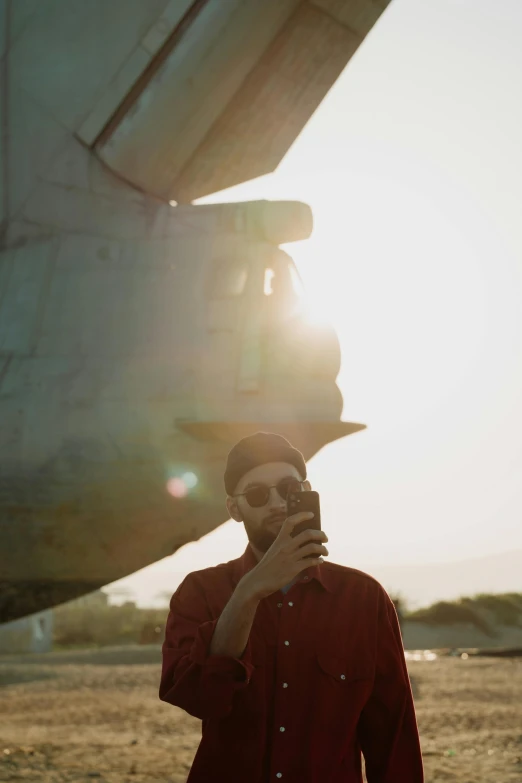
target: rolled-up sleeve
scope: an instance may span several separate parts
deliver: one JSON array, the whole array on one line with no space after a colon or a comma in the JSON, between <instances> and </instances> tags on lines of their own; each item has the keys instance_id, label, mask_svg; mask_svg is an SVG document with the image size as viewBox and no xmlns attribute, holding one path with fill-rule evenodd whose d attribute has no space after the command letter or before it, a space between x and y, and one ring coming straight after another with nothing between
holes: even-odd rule
<instances>
[{"instance_id":1,"label":"rolled-up sleeve","mask_svg":"<svg viewBox=\"0 0 522 783\"><path fill-rule=\"evenodd\" d=\"M171 599L162 652L162 671L159 692L159 699L181 708L193 716L204 720L209 718L224 717L230 714L235 691L248 686L254 668L251 659L251 650L249 641L241 659L225 656L209 656L210 645L219 617L212 618L202 587L194 575L189 575L179 587Z\"/></svg>"},{"instance_id":2,"label":"rolled-up sleeve","mask_svg":"<svg viewBox=\"0 0 522 783\"><path fill-rule=\"evenodd\" d=\"M365 762L368 783L423 783L424 779L421 749L412 693L404 653L402 638L396 610L386 591L382 587L379 599L375 677L372 693L361 714L358 725L358 735Z\"/></svg>"}]
</instances>

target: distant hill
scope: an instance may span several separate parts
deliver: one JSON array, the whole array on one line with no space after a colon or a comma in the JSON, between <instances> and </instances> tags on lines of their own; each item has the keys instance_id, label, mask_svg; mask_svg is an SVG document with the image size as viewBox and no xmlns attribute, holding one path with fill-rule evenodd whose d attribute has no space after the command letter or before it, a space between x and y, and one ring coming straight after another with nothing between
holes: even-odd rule
<instances>
[{"instance_id":1,"label":"distant hill","mask_svg":"<svg viewBox=\"0 0 522 783\"><path fill-rule=\"evenodd\" d=\"M409 649L466 648L511 648L522 649L522 593L482 594L472 598L465 597L454 601L439 601L429 607L402 614L403 621L401 629L405 648Z\"/></svg>"},{"instance_id":2,"label":"distant hill","mask_svg":"<svg viewBox=\"0 0 522 783\"><path fill-rule=\"evenodd\" d=\"M522 592L522 549L456 562L412 565L356 566L361 570L373 575L385 588L388 592L401 593L409 609L427 606L439 600L452 600L464 596L471 596L477 593L495 593Z\"/></svg>"},{"instance_id":3,"label":"distant hill","mask_svg":"<svg viewBox=\"0 0 522 783\"><path fill-rule=\"evenodd\" d=\"M449 563L390 565L364 565L363 561L345 563L372 575L391 593L400 593L406 601L409 610L424 607L441 600L453 600L463 596L471 596L477 593L491 593L522 592L522 548L509 552ZM173 563L152 566L124 580L131 584L118 587L107 586L103 591L111 596L111 603L121 603L126 600L135 600L140 607L167 607L168 600L188 572L175 570Z\"/></svg>"}]
</instances>

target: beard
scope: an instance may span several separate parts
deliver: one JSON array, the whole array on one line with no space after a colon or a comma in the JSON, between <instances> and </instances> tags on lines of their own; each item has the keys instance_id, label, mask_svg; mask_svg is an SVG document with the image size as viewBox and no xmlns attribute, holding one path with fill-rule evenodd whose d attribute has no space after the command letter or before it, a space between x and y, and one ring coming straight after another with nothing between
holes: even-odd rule
<instances>
[{"instance_id":1,"label":"beard","mask_svg":"<svg viewBox=\"0 0 522 783\"><path fill-rule=\"evenodd\" d=\"M252 525L245 519L243 519L245 529L249 542L261 552L266 553L275 541L278 535L279 531L275 531L268 527L268 521L263 521L262 525Z\"/></svg>"},{"instance_id":2,"label":"beard","mask_svg":"<svg viewBox=\"0 0 522 783\"><path fill-rule=\"evenodd\" d=\"M278 536L270 531L264 530L262 529L250 530L246 528L247 535L249 542L255 546L260 552L266 553Z\"/></svg>"}]
</instances>

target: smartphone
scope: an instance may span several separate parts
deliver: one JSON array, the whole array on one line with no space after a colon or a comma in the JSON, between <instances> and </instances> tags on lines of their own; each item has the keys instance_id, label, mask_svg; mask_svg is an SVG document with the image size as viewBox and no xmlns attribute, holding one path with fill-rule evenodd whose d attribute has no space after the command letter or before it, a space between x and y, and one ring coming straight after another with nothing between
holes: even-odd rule
<instances>
[{"instance_id":1,"label":"smartphone","mask_svg":"<svg viewBox=\"0 0 522 783\"><path fill-rule=\"evenodd\" d=\"M289 491L287 495L287 515L290 516L302 512L312 512L314 517L296 525L293 530L291 535L294 537L304 530L310 529L321 530L321 521L319 496L318 492L310 490L311 491Z\"/></svg>"}]
</instances>

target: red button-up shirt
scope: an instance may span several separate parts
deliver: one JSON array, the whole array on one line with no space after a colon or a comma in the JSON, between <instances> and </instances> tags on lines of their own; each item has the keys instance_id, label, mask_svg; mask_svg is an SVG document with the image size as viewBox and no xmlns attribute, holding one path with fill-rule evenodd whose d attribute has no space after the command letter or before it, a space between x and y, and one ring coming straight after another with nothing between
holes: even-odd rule
<instances>
[{"instance_id":1,"label":"red button-up shirt","mask_svg":"<svg viewBox=\"0 0 522 783\"><path fill-rule=\"evenodd\" d=\"M186 783L362 783L361 750L364 755L368 783L423 783L423 768L415 711L396 611L388 594L374 578L360 571L329 562L309 567L285 595L280 590L260 601L243 658L209 655L210 642L221 613L242 576L257 564L249 545L241 558L188 575L172 596L163 647L163 664L159 695L162 700L178 706L202 721L202 738Z\"/></svg>"}]
</instances>

